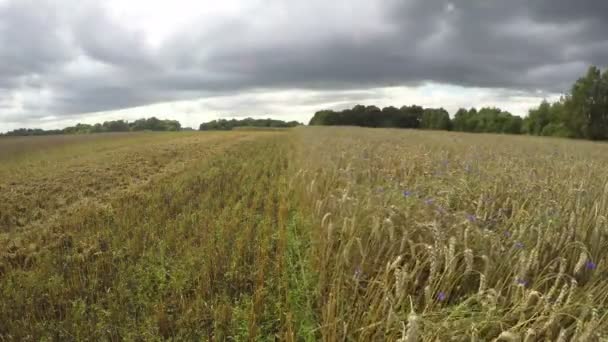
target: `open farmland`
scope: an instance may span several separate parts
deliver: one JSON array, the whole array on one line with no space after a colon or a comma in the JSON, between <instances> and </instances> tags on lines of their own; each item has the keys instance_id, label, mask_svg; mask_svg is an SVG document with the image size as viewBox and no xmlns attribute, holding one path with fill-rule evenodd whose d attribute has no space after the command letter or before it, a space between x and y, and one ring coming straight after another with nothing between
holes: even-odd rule
<instances>
[{"instance_id":1,"label":"open farmland","mask_svg":"<svg viewBox=\"0 0 608 342\"><path fill-rule=\"evenodd\" d=\"M608 144L560 139L408 130L319 127L264 131L111 134L0 139L0 340L172 340L405 341L602 341L608 336Z\"/></svg>"}]
</instances>

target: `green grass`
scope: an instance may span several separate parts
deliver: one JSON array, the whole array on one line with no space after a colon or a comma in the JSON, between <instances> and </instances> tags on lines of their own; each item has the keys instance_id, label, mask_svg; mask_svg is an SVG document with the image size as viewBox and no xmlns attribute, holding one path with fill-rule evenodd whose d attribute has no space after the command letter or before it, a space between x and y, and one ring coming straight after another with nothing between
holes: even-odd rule
<instances>
[{"instance_id":1,"label":"green grass","mask_svg":"<svg viewBox=\"0 0 608 342\"><path fill-rule=\"evenodd\" d=\"M311 250L309 233L311 228L297 213L293 213L286 228L287 232L287 237L286 266L288 281L288 295L287 302L290 314L289 319L290 323L293 327L293 332L301 341L315 341L318 337L318 328L317 324L318 320L314 306L315 302L315 286L316 282L314 270L311 267L311 257L309 254Z\"/></svg>"},{"instance_id":2,"label":"green grass","mask_svg":"<svg viewBox=\"0 0 608 342\"><path fill-rule=\"evenodd\" d=\"M423 341L558 340L598 341L608 334L607 248L608 244L608 147L604 144L556 139L380 129L338 128L297 128L293 130L104 135L57 142L58 137L36 138L2 156L0 187L0 340L216 340L359 341L380 340Z\"/></svg>"}]
</instances>

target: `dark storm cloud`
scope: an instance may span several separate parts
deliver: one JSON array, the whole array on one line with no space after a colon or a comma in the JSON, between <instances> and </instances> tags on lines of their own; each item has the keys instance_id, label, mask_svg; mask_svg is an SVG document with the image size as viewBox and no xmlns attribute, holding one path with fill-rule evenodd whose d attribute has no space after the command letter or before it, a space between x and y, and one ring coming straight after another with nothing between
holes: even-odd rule
<instances>
[{"instance_id":1,"label":"dark storm cloud","mask_svg":"<svg viewBox=\"0 0 608 342\"><path fill-rule=\"evenodd\" d=\"M252 87L301 87L319 89L361 88L391 85L415 85L427 81L473 86L564 92L589 64L604 65L608 48L602 35L598 35L607 19L604 11L591 7L587 13L579 8L573 17L564 16L568 3L558 4L558 9L552 7L553 1L476 1L418 1L400 2L384 1L384 11L381 17L370 17L369 21L381 21L386 30L375 32L365 32L369 27L360 23L367 18L354 18L348 31L327 29L331 34L316 40L306 40L310 27L304 24L301 30L288 29L284 34L291 35L290 40L272 43L281 32L262 31L253 42L249 33L255 26L245 20L230 23L214 32L223 38L207 51L207 55L190 59L186 56L180 59L187 68L205 68L230 77L218 83L213 90L233 89ZM323 30L325 17L308 19ZM302 23L296 20L295 28Z\"/></svg>"},{"instance_id":2,"label":"dark storm cloud","mask_svg":"<svg viewBox=\"0 0 608 342\"><path fill-rule=\"evenodd\" d=\"M191 24L187 30L174 34L155 48L148 44L144 33L130 28L128 22L119 22L93 1L0 0L0 122L17 117L37 117L109 110L173 100L198 98L210 95L233 94L259 88L283 89L300 88L328 90L355 89L400 85L416 85L430 81L457 85L534 91L561 92L592 63L603 67L608 59L608 1L533 0L493 1L469 0L440 1L358 0L330 3L319 0L300 2L268 1L256 11L211 27L204 22ZM20 105L10 110L15 98L20 98Z\"/></svg>"},{"instance_id":3,"label":"dark storm cloud","mask_svg":"<svg viewBox=\"0 0 608 342\"><path fill-rule=\"evenodd\" d=\"M240 47L247 43L239 40L214 51L206 62L217 70L241 73L245 76L242 83L268 86L353 87L401 84L414 84L425 81L432 81L469 86L512 88L533 90L562 91L591 63L602 65L605 46L590 46L589 42L598 43L603 37L593 38L599 25L608 22L608 17L602 11L567 18L558 10L554 18L544 9L551 8L552 1L536 1L529 8L526 1L424 1L386 4L385 24L392 28L381 34L358 40L348 33L340 32L326 40L300 44L296 35L291 45L253 47L245 50ZM358 22L352 24L355 32L358 28Z\"/></svg>"}]
</instances>

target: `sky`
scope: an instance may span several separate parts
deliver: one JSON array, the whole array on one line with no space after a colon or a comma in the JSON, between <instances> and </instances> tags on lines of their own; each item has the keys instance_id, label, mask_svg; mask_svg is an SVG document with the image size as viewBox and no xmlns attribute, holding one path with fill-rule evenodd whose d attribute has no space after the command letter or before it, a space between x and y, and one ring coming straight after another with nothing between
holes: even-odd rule
<instances>
[{"instance_id":1,"label":"sky","mask_svg":"<svg viewBox=\"0 0 608 342\"><path fill-rule=\"evenodd\" d=\"M263 117L307 122L318 109L345 109L358 104L384 106L420 105L428 107L443 107L453 114L460 107L496 106L522 116L544 99L555 100L591 65L606 67L608 60L608 1L600 0L332 0L170 0L0 0L0 132L22 127L60 128L77 123L93 123L119 119L133 120L152 116L179 120L185 127L197 127L200 123L218 118Z\"/></svg>"}]
</instances>

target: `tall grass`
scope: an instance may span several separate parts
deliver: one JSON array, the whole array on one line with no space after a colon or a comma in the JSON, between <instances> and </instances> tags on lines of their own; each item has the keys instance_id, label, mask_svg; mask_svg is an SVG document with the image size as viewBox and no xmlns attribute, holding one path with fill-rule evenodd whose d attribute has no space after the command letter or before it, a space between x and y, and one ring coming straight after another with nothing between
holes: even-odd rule
<instances>
[{"instance_id":1,"label":"tall grass","mask_svg":"<svg viewBox=\"0 0 608 342\"><path fill-rule=\"evenodd\" d=\"M597 341L608 338L608 277L606 260L608 241L608 147L602 144L553 139L395 130L320 127L271 132L245 132L172 134L135 138L124 144L69 144L44 155L14 160L12 166L31 167L27 174L9 175L0 183L0 217L5 217L0 235L0 340L284 340L291 341L336 340L443 341ZM29 193L5 192L6 188L26 189ZM104 153L83 153L90 148ZM121 178L124 186L111 186ZM71 195L70 202L56 201Z\"/></svg>"},{"instance_id":2,"label":"tall grass","mask_svg":"<svg viewBox=\"0 0 608 342\"><path fill-rule=\"evenodd\" d=\"M18 230L2 236L2 272L0 286L0 337L11 340L105 340L173 338L177 340L224 339L256 339L257 335L273 338L281 332L285 298L282 281L284 245L278 232L287 220L284 200L279 188L286 166L286 150L275 135L267 135L236 148L223 148L220 153L206 159L190 161L188 167L180 172L116 194L100 205L86 200L73 208L73 213L57 220L55 225L35 230Z\"/></svg>"},{"instance_id":3,"label":"tall grass","mask_svg":"<svg viewBox=\"0 0 608 342\"><path fill-rule=\"evenodd\" d=\"M324 340L398 340L402 341L489 340L494 338L507 341L563 340L590 341L608 337L608 288L606 264L608 197L608 147L601 144L517 137L382 130L320 129L299 130L297 187L303 196L301 210L314 219L312 227L312 268L318 272L317 311L320 316L319 326Z\"/></svg>"}]
</instances>

